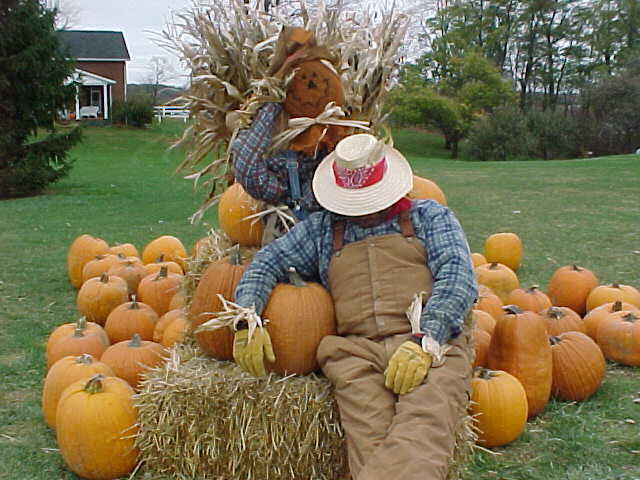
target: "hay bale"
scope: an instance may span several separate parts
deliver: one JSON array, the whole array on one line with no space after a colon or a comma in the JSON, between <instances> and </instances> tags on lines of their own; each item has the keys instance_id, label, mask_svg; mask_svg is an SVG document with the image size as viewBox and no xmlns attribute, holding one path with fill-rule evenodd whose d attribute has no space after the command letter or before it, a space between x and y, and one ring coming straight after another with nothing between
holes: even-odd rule
<instances>
[{"instance_id":1,"label":"hay bale","mask_svg":"<svg viewBox=\"0 0 640 480\"><path fill-rule=\"evenodd\" d=\"M170 351L170 357L166 363L148 372L135 399L139 414L139 431L137 442L140 449L144 478L253 479L279 479L288 478L337 479L347 471L346 453L337 405L334 400L330 383L324 378L313 375L302 377L281 377L274 374L258 378L243 373L234 363L219 361L203 356L194 345L178 345Z\"/></svg>"}]
</instances>

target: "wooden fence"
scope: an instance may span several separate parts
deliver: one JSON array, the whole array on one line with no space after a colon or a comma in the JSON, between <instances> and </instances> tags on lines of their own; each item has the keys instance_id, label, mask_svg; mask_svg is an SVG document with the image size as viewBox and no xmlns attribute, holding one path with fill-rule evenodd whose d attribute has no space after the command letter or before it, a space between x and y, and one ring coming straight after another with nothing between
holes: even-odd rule
<instances>
[{"instance_id":1,"label":"wooden fence","mask_svg":"<svg viewBox=\"0 0 640 480\"><path fill-rule=\"evenodd\" d=\"M182 106L177 106L161 105L159 106L154 106L154 114L160 123L163 118L179 118L186 122L189 117L189 111Z\"/></svg>"}]
</instances>

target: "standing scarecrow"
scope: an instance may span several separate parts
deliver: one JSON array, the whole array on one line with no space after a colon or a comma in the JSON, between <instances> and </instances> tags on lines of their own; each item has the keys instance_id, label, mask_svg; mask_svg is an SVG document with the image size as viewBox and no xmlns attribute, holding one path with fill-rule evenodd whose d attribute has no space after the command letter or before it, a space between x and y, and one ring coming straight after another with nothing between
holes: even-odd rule
<instances>
[{"instance_id":1,"label":"standing scarecrow","mask_svg":"<svg viewBox=\"0 0 640 480\"><path fill-rule=\"evenodd\" d=\"M450 209L429 200L410 200L405 197L412 187L412 170L403 156L369 134L357 134L343 139L319 165L311 182L317 201L327 211L315 212L285 235L260 250L239 283L235 295L237 304L261 313L274 286L285 277L291 266L306 277L318 279L329 289L335 304L338 335L324 337L316 355L323 372L333 383L346 438L351 475L354 480L425 479L446 479L455 443L455 433L467 410L473 357L468 320L477 289L465 235ZM237 329L234 341L234 359L246 371L257 376L265 374L264 360L273 361L273 352L266 328Z\"/></svg>"}]
</instances>

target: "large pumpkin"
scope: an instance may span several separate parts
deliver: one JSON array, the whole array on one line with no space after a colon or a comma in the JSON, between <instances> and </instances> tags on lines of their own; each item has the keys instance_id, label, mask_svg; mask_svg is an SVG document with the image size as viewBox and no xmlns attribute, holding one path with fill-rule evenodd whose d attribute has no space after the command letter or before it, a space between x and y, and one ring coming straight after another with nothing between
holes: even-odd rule
<instances>
[{"instance_id":1,"label":"large pumpkin","mask_svg":"<svg viewBox=\"0 0 640 480\"><path fill-rule=\"evenodd\" d=\"M597 277L588 269L575 265L559 267L553 274L548 285L548 295L553 305L568 307L580 315L584 315L586 311L586 300L589 294L599 283Z\"/></svg>"},{"instance_id":2,"label":"large pumpkin","mask_svg":"<svg viewBox=\"0 0 640 480\"><path fill-rule=\"evenodd\" d=\"M234 183L221 195L218 206L218 220L221 228L231 240L243 246L254 247L261 245L263 230L263 226L262 221L258 218L245 218L261 211L261 204L247 193L245 191L239 183Z\"/></svg>"},{"instance_id":3,"label":"large pumpkin","mask_svg":"<svg viewBox=\"0 0 640 480\"><path fill-rule=\"evenodd\" d=\"M618 300L630 303L635 306L640 308L640 293L634 286L615 283L608 285L601 285L594 288L589 294L586 303L587 312L605 303L614 302Z\"/></svg>"},{"instance_id":4,"label":"large pumpkin","mask_svg":"<svg viewBox=\"0 0 640 480\"><path fill-rule=\"evenodd\" d=\"M159 317L153 309L148 305L137 301L134 297L133 301L124 303L115 308L108 316L104 328L113 344L130 339L135 334L139 334L143 340L152 340L155 327Z\"/></svg>"},{"instance_id":5,"label":"large pumpkin","mask_svg":"<svg viewBox=\"0 0 640 480\"><path fill-rule=\"evenodd\" d=\"M471 411L478 430L478 444L487 447L495 447L507 444L517 439L525 429L528 413L527 398L523 387L517 378L504 371L499 371L479 368L474 371L472 382Z\"/></svg>"},{"instance_id":6,"label":"large pumpkin","mask_svg":"<svg viewBox=\"0 0 640 480\"><path fill-rule=\"evenodd\" d=\"M290 271L289 276L290 284L280 283L276 285L262 314L263 318L269 320L266 328L270 334L276 359L275 363L266 365L268 369L283 375L290 374L305 375L317 369L316 352L319 344L323 337L335 334L336 330L334 308L332 299L327 290L318 283L304 282L295 271Z\"/></svg>"},{"instance_id":7,"label":"large pumpkin","mask_svg":"<svg viewBox=\"0 0 640 480\"><path fill-rule=\"evenodd\" d=\"M164 235L153 240L146 245L142 253L142 261L146 264L154 262L161 256L163 256L165 261L172 261L178 263L181 267L183 271L186 269L185 259L187 256L186 249L182 243L176 236Z\"/></svg>"},{"instance_id":8,"label":"large pumpkin","mask_svg":"<svg viewBox=\"0 0 640 480\"><path fill-rule=\"evenodd\" d=\"M103 325L107 317L112 310L119 305L128 301L129 293L127 282L121 278L114 275L109 275L104 273L99 277L95 277L88 280L82 286L78 292L76 300L78 311L90 321Z\"/></svg>"},{"instance_id":9,"label":"large pumpkin","mask_svg":"<svg viewBox=\"0 0 640 480\"><path fill-rule=\"evenodd\" d=\"M228 300L233 301L235 289L246 268L247 264L242 264L239 253L236 249L231 256L210 264L205 271L194 293L190 307L189 318L193 329L214 317L210 314L223 310L222 303L219 298L218 293ZM233 334L231 330L225 327L214 330L195 333L195 339L204 353L220 360L233 360Z\"/></svg>"},{"instance_id":10,"label":"large pumpkin","mask_svg":"<svg viewBox=\"0 0 640 480\"><path fill-rule=\"evenodd\" d=\"M542 411L547 404L550 394L552 382L552 364L551 347L549 343L545 322L537 313L524 311L515 306L507 306L503 317L496 325L492 338L488 356L488 365L491 370L503 370L515 376L522 384L526 392L528 404L528 413L530 417L536 415Z\"/></svg>"},{"instance_id":11,"label":"large pumpkin","mask_svg":"<svg viewBox=\"0 0 640 480\"><path fill-rule=\"evenodd\" d=\"M87 234L84 234L74 239L68 251L67 262L68 273L71 283L75 288L79 288L82 284L82 270L85 264L99 255L105 254L109 252L109 246L105 241Z\"/></svg>"},{"instance_id":12,"label":"large pumpkin","mask_svg":"<svg viewBox=\"0 0 640 480\"><path fill-rule=\"evenodd\" d=\"M431 199L446 207L447 203L446 198L444 193L438 185L433 181L429 179L415 175L413 175L413 187L408 196L412 199Z\"/></svg>"},{"instance_id":13,"label":"large pumpkin","mask_svg":"<svg viewBox=\"0 0 640 480\"><path fill-rule=\"evenodd\" d=\"M571 331L563 333L558 336L550 336L550 342L552 347L553 371L552 394L560 399L570 401L581 401L592 395L598 388L605 374L605 359L598 345L588 336L581 332Z\"/></svg>"},{"instance_id":14,"label":"large pumpkin","mask_svg":"<svg viewBox=\"0 0 640 480\"><path fill-rule=\"evenodd\" d=\"M610 319L602 322L598 330L597 337L597 341L607 359L617 362L624 365L635 366L640 366L640 315L635 313L629 312L624 315L614 319Z\"/></svg>"},{"instance_id":15,"label":"large pumpkin","mask_svg":"<svg viewBox=\"0 0 640 480\"><path fill-rule=\"evenodd\" d=\"M135 389L137 388L141 379L141 374L148 369L153 367L162 362L164 349L160 344L150 341L141 340L139 334L134 334L130 340L122 341L110 346L102 355L101 361L111 367L117 376L125 380Z\"/></svg>"},{"instance_id":16,"label":"large pumpkin","mask_svg":"<svg viewBox=\"0 0 640 480\"><path fill-rule=\"evenodd\" d=\"M79 380L99 374L107 376L116 376L110 367L102 362L95 360L94 357L88 354L83 354L78 356L66 356L55 362L47 374L44 383L42 395L42 408L45 421L51 428L56 429L56 409L61 396L66 387Z\"/></svg>"},{"instance_id":17,"label":"large pumpkin","mask_svg":"<svg viewBox=\"0 0 640 480\"><path fill-rule=\"evenodd\" d=\"M58 404L56 415L57 441L60 452L68 468L82 478L100 480L117 478L128 475L136 465L138 453L135 443L137 417L132 397L134 392L127 382L117 377L107 377L96 375L88 380L84 379L70 385L63 393Z\"/></svg>"},{"instance_id":18,"label":"large pumpkin","mask_svg":"<svg viewBox=\"0 0 640 480\"><path fill-rule=\"evenodd\" d=\"M478 266L474 268L478 283L482 284L488 287L500 298L502 302L506 302L508 296L511 292L519 287L519 281L516 274L507 266L503 264L494 262Z\"/></svg>"},{"instance_id":19,"label":"large pumpkin","mask_svg":"<svg viewBox=\"0 0 640 480\"><path fill-rule=\"evenodd\" d=\"M517 234L508 232L491 234L485 241L484 246L484 255L488 262L493 263L500 263L505 265L515 272L517 271L521 263L523 255L523 247L522 242Z\"/></svg>"}]
</instances>

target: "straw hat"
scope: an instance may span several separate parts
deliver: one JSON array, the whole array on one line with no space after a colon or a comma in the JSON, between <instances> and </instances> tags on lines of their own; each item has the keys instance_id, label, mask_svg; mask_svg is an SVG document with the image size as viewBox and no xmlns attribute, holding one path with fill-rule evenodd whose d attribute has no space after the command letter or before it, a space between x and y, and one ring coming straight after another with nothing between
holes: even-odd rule
<instances>
[{"instance_id":1,"label":"straw hat","mask_svg":"<svg viewBox=\"0 0 640 480\"><path fill-rule=\"evenodd\" d=\"M329 211L346 216L357 216L366 215L380 211L392 205L408 193L413 187L413 175L410 165L402 155L395 149L386 145L370 134L356 134L345 138L338 143L334 151L325 157L316 170L312 184L314 193L319 204Z\"/></svg>"}]
</instances>

